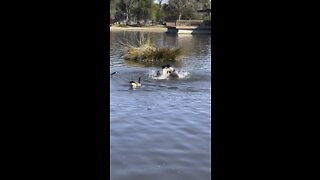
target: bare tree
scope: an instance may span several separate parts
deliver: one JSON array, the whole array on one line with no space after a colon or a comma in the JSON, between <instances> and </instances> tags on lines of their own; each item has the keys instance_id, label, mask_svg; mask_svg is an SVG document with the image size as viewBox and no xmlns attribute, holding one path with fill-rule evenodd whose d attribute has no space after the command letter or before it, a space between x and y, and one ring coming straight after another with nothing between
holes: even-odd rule
<instances>
[{"instance_id":1,"label":"bare tree","mask_svg":"<svg viewBox=\"0 0 320 180\"><path fill-rule=\"evenodd\" d=\"M194 5L197 1L198 0L170 0L169 3L170 7L171 6L179 12L179 15L178 19L179 21L182 15L182 12L185 7L193 7Z\"/></svg>"},{"instance_id":2,"label":"bare tree","mask_svg":"<svg viewBox=\"0 0 320 180\"><path fill-rule=\"evenodd\" d=\"M125 7L125 13L126 21L127 23L130 19L132 10L133 10L137 1L135 0L123 0L123 3Z\"/></svg>"}]
</instances>

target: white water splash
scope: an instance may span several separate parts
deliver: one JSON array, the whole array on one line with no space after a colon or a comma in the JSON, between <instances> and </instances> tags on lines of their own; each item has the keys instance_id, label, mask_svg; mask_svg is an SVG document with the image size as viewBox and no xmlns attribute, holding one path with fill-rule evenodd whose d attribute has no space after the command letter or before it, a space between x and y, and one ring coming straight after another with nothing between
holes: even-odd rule
<instances>
[{"instance_id":1,"label":"white water splash","mask_svg":"<svg viewBox=\"0 0 320 180\"><path fill-rule=\"evenodd\" d=\"M147 76L152 79L158 80L169 79L171 78L171 74L162 72L158 77L157 72L157 70L151 70L145 74L147 75ZM176 70L175 72L178 77L178 79L184 79L189 78L190 74L189 72L184 71L180 71Z\"/></svg>"}]
</instances>

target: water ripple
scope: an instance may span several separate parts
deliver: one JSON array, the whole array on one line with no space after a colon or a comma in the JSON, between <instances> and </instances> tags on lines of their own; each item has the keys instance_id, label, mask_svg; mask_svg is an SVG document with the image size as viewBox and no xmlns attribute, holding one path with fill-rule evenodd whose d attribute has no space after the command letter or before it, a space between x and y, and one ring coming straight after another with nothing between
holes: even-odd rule
<instances>
[{"instance_id":1,"label":"water ripple","mask_svg":"<svg viewBox=\"0 0 320 180\"><path fill-rule=\"evenodd\" d=\"M206 180L210 179L211 171L211 60L211 36L197 36L181 37L169 35L162 33L148 33L153 42L162 46L179 46L187 49L187 53L181 60L181 64L175 68L180 71L189 73L188 78L176 79L155 79L149 76L151 71L155 72L159 67L136 66L124 62L120 57L120 48L117 39L125 37L129 39L138 36L137 32L115 32L110 34L110 70L121 72L110 79L110 160L111 180ZM141 76L141 88L131 90L129 81L136 79Z\"/></svg>"}]
</instances>

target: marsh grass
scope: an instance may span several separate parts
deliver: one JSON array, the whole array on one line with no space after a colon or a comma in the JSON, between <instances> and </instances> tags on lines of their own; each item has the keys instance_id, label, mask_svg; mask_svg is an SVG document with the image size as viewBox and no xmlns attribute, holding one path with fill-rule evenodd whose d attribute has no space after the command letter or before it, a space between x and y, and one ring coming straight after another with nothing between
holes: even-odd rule
<instances>
[{"instance_id":1,"label":"marsh grass","mask_svg":"<svg viewBox=\"0 0 320 180\"><path fill-rule=\"evenodd\" d=\"M122 50L122 56L125 60L138 61L136 62L147 63L158 63L171 61L175 61L184 54L184 52L182 48L157 47L153 44L151 43L150 38L144 38L144 36L141 36L135 43L128 41L126 43L120 42L119 43L124 46Z\"/></svg>"}]
</instances>

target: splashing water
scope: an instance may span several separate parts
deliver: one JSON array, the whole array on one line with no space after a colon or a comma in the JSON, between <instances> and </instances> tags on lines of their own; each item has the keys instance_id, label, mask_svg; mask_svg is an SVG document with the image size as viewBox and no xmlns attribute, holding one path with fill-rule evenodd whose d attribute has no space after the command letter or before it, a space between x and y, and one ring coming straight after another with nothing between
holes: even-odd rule
<instances>
[{"instance_id":1,"label":"splashing water","mask_svg":"<svg viewBox=\"0 0 320 180\"><path fill-rule=\"evenodd\" d=\"M163 72L159 75L157 75L157 70L150 70L150 71L145 74L149 77L149 78L157 80L170 79L170 75L169 73L165 73ZM190 73L185 71L178 71L176 70L175 72L178 77L178 79L186 79L190 77Z\"/></svg>"}]
</instances>

